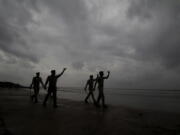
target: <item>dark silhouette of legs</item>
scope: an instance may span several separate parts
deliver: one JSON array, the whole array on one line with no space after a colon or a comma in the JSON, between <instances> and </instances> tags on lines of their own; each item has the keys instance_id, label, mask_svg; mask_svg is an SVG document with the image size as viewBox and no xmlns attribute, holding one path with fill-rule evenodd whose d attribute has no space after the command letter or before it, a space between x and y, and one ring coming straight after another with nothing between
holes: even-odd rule
<instances>
[{"instance_id":1,"label":"dark silhouette of legs","mask_svg":"<svg viewBox=\"0 0 180 135\"><path fill-rule=\"evenodd\" d=\"M105 108L107 108L107 105L105 103L105 98L104 94L102 90L99 90L99 94L97 100L97 105L98 107L101 99L102 101L102 106Z\"/></svg>"},{"instance_id":2,"label":"dark silhouette of legs","mask_svg":"<svg viewBox=\"0 0 180 135\"><path fill-rule=\"evenodd\" d=\"M50 92L49 90L44 100L43 105L46 106L46 101L47 103L48 98L51 94L51 90Z\"/></svg>"},{"instance_id":3,"label":"dark silhouette of legs","mask_svg":"<svg viewBox=\"0 0 180 135\"><path fill-rule=\"evenodd\" d=\"M56 99L57 94L56 96L56 90L48 90L48 92L44 100L43 105L46 106L46 103L49 97L49 95L50 97L52 93L53 95L53 105L56 109L57 105L57 99L56 101L57 97Z\"/></svg>"},{"instance_id":4,"label":"dark silhouette of legs","mask_svg":"<svg viewBox=\"0 0 180 135\"><path fill-rule=\"evenodd\" d=\"M107 105L105 103L105 97L103 92L102 94L102 104L104 108L107 108Z\"/></svg>"},{"instance_id":5,"label":"dark silhouette of legs","mask_svg":"<svg viewBox=\"0 0 180 135\"><path fill-rule=\"evenodd\" d=\"M31 97L32 101L34 100L35 96L35 95L34 93Z\"/></svg>"},{"instance_id":6,"label":"dark silhouette of legs","mask_svg":"<svg viewBox=\"0 0 180 135\"><path fill-rule=\"evenodd\" d=\"M101 94L100 92L97 99L97 104L99 105L100 100L102 95Z\"/></svg>"},{"instance_id":7,"label":"dark silhouette of legs","mask_svg":"<svg viewBox=\"0 0 180 135\"><path fill-rule=\"evenodd\" d=\"M96 104L96 100L95 100L93 92L91 94L92 99L94 104Z\"/></svg>"},{"instance_id":8,"label":"dark silhouette of legs","mask_svg":"<svg viewBox=\"0 0 180 135\"><path fill-rule=\"evenodd\" d=\"M53 93L53 104L55 105L52 105L56 108L57 107L57 103L56 98L57 100L56 95L56 90L54 90Z\"/></svg>"},{"instance_id":9,"label":"dark silhouette of legs","mask_svg":"<svg viewBox=\"0 0 180 135\"><path fill-rule=\"evenodd\" d=\"M39 89L35 89L34 91L35 93L34 95L35 101L36 104L38 101L38 99Z\"/></svg>"},{"instance_id":10,"label":"dark silhouette of legs","mask_svg":"<svg viewBox=\"0 0 180 135\"><path fill-rule=\"evenodd\" d=\"M88 103L88 99L91 94L90 92L89 92L85 99L85 103Z\"/></svg>"},{"instance_id":11,"label":"dark silhouette of legs","mask_svg":"<svg viewBox=\"0 0 180 135\"><path fill-rule=\"evenodd\" d=\"M39 88L34 88L34 93L31 97L32 101L34 100L34 103L37 103L38 101Z\"/></svg>"},{"instance_id":12,"label":"dark silhouette of legs","mask_svg":"<svg viewBox=\"0 0 180 135\"><path fill-rule=\"evenodd\" d=\"M92 99L94 104L96 104L96 100L95 100L93 92L90 91L86 97L85 100L86 103L88 103L88 100L91 95L91 97Z\"/></svg>"}]
</instances>

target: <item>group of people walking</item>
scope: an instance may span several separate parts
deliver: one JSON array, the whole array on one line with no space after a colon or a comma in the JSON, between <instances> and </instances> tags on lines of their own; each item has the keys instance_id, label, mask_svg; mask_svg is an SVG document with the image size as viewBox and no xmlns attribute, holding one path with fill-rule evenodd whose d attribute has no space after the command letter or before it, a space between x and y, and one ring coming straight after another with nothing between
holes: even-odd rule
<instances>
[{"instance_id":1,"label":"group of people walking","mask_svg":"<svg viewBox=\"0 0 180 135\"><path fill-rule=\"evenodd\" d=\"M85 99L85 102L88 103L88 98L91 96L95 106L99 107L100 100L102 100L102 105L105 109L107 106L105 103L104 88L104 80L109 78L110 72L109 70L108 73L106 77L104 77L104 72L102 71L100 71L95 80L93 77L93 75L90 75L89 79L86 84L84 89L86 92L87 88L87 86L89 91L88 94ZM96 88L96 86L98 83L98 90L99 92L97 100L95 100L94 96L94 92Z\"/></svg>"},{"instance_id":2,"label":"group of people walking","mask_svg":"<svg viewBox=\"0 0 180 135\"><path fill-rule=\"evenodd\" d=\"M40 78L40 73L38 72L34 78L33 76L32 84L31 82L30 88L33 88L34 90L34 95L31 96L32 100L36 103L38 102L38 96L40 88L40 83L45 90L47 87L48 84L48 92L43 102L43 106L46 106L46 103L49 97L49 95L50 97L52 93L53 95L53 105L56 109L57 105L57 103L56 99L57 101L56 95L57 97L56 91L57 93L57 86L56 86L58 78L62 76L66 69L67 68L64 68L61 73L56 75L56 71L55 70L51 70L51 75L48 76L44 85L41 76Z\"/></svg>"},{"instance_id":3,"label":"group of people walking","mask_svg":"<svg viewBox=\"0 0 180 135\"><path fill-rule=\"evenodd\" d=\"M56 74L56 72L55 70L51 70L51 75L48 76L46 80L45 85L43 82L41 77L40 76L40 72L37 72L35 77L33 77L32 82L30 86L30 89L34 88L34 94L32 95L31 96L32 101L35 103L39 102L38 101L38 97L40 88L40 84L44 89L48 89L48 92L47 93L43 102L43 106L46 106L46 103L50 95L51 96L52 94L53 98L53 105L55 109L57 106L57 82L58 78L62 76L66 70L66 68L64 68L60 74ZM95 79L94 80L93 75L90 75L90 77L87 82L85 86L85 90L86 92L88 86L88 94L85 99L85 103L88 103L88 100L91 95L92 98L95 106L100 107L100 100L102 100L102 105L105 109L107 107L105 103L104 90L104 80L109 78L110 73L108 70L108 73L106 77L104 77L104 72L102 71L101 70ZM95 100L93 92L95 91L96 87L96 85L98 85L98 89L99 93L97 100ZM48 85L48 88L47 87Z\"/></svg>"}]
</instances>

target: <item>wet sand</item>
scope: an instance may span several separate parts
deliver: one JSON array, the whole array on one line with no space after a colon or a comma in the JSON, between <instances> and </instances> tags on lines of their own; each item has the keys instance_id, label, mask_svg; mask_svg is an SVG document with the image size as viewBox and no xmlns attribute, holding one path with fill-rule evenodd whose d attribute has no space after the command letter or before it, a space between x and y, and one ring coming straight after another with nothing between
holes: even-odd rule
<instances>
[{"instance_id":1,"label":"wet sand","mask_svg":"<svg viewBox=\"0 0 180 135\"><path fill-rule=\"evenodd\" d=\"M42 102L44 95L40 95L40 102L37 104L32 103L29 96L29 92L23 90L17 89L0 89L0 135L65 135L75 135L73 134L82 135L146 135L180 135L180 114L175 113L161 112L134 109L121 106L109 106L108 109L104 110L101 108L97 108L90 104L85 104L84 102L80 102L63 99L58 99L58 108L54 109L52 105L52 100L48 101L47 107L42 107Z\"/></svg>"}]
</instances>

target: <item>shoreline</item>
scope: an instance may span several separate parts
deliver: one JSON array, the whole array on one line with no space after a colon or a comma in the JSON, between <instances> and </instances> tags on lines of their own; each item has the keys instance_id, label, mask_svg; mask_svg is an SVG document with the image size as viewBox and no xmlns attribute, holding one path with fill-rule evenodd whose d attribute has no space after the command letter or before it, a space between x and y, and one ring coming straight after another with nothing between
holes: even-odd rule
<instances>
[{"instance_id":1,"label":"shoreline","mask_svg":"<svg viewBox=\"0 0 180 135\"><path fill-rule=\"evenodd\" d=\"M162 93L156 92L160 94L166 94L164 95L159 95L154 93L154 96L152 96L152 93L146 92L143 94L146 96L142 96L142 93L139 94L139 93L134 94L134 91L131 92L133 93L127 92L124 96L124 92L120 94L107 94L109 93L105 92L106 103L109 105L117 107L124 107L136 109L141 110L161 112L176 113L180 113L180 105L179 107L180 99L180 93L169 92L167 96L167 93ZM76 91L68 89L68 91L57 91L57 96L60 100L62 99L66 99L74 101L84 101L85 96L86 98L86 93L83 91L76 92ZM45 96L45 95L47 92L43 89L41 89L40 92L40 96ZM94 93L95 95L96 100L98 95L97 91ZM29 90L29 89L23 89L27 91L28 94ZM91 102L91 97L90 100Z\"/></svg>"},{"instance_id":2,"label":"shoreline","mask_svg":"<svg viewBox=\"0 0 180 135\"><path fill-rule=\"evenodd\" d=\"M82 101L75 101L67 99L58 99L58 103L59 107L54 110L51 100L44 109L41 102L35 104L30 101L29 94L25 91L20 90L16 90L0 89L0 134L5 135L5 131L8 135L12 134L13 135L51 135L49 134L57 135L55 134L68 135L74 134L83 135L98 135L109 134L116 135L120 134L127 135L141 134L154 135L165 135L180 134L180 114L175 113L154 111L149 111L131 108L123 106L114 106L110 105L108 109L104 110L101 108L97 108L92 104L86 104ZM45 97L40 95L40 102Z\"/></svg>"}]
</instances>

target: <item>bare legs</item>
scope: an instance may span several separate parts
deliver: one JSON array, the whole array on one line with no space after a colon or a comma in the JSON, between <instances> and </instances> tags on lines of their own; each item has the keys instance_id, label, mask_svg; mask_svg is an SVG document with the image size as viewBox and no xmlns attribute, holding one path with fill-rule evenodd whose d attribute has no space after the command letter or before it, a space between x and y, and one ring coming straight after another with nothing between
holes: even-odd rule
<instances>
[{"instance_id":1,"label":"bare legs","mask_svg":"<svg viewBox=\"0 0 180 135\"><path fill-rule=\"evenodd\" d=\"M88 103L88 98L91 96L94 103L95 105L96 101L97 100L95 100L93 92L90 91L86 97L85 100L86 103Z\"/></svg>"},{"instance_id":2,"label":"bare legs","mask_svg":"<svg viewBox=\"0 0 180 135\"><path fill-rule=\"evenodd\" d=\"M38 100L39 88L34 88L34 95L30 96L32 97L32 101L33 99L35 104L36 102L37 104ZM34 99L35 99L35 100L34 101Z\"/></svg>"},{"instance_id":3,"label":"bare legs","mask_svg":"<svg viewBox=\"0 0 180 135\"><path fill-rule=\"evenodd\" d=\"M98 108L100 105L99 104L101 99L102 101L102 105L105 109L107 106L105 103L105 97L103 91L103 89L101 88L99 88L99 94L97 100L97 104Z\"/></svg>"},{"instance_id":4,"label":"bare legs","mask_svg":"<svg viewBox=\"0 0 180 135\"><path fill-rule=\"evenodd\" d=\"M52 92L53 94L53 105L56 109L57 105L56 97L57 95L56 94L56 90L51 91L53 90L48 90L48 92L44 100L43 105L46 106L46 103L49 97L49 95L50 97Z\"/></svg>"}]
</instances>

